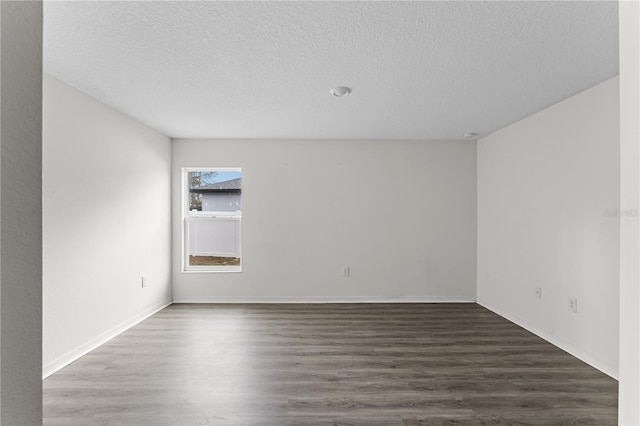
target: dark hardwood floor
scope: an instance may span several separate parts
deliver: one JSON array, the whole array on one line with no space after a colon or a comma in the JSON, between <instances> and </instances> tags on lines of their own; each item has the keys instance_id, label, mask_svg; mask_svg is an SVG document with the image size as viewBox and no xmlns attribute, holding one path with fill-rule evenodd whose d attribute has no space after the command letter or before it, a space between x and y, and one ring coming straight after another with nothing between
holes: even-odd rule
<instances>
[{"instance_id":1,"label":"dark hardwood floor","mask_svg":"<svg viewBox=\"0 0 640 426\"><path fill-rule=\"evenodd\" d=\"M44 425L183 425L482 425L615 425L617 421L617 382L611 378L530 333L475 304L359 304L177 305L167 308L124 333L44 381Z\"/></svg>"}]
</instances>

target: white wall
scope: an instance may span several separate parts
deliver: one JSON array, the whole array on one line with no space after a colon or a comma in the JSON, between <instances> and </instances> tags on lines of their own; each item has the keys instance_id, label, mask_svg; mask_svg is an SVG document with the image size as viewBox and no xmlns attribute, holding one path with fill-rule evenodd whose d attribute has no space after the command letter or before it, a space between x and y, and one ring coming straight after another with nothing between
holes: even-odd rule
<instances>
[{"instance_id":1,"label":"white wall","mask_svg":"<svg viewBox=\"0 0 640 426\"><path fill-rule=\"evenodd\" d=\"M7 2L0 3L0 96L0 184L0 350L0 423L6 426L26 425L34 426L42 423L41 346L42 302L41 292L42 276L41 195L42 122L42 1Z\"/></svg>"},{"instance_id":2,"label":"white wall","mask_svg":"<svg viewBox=\"0 0 640 426\"><path fill-rule=\"evenodd\" d=\"M619 98L618 79L614 78L484 138L478 141L478 303L523 326L615 377L618 373L619 233ZM567 310L570 296L578 299L578 314ZM535 298L535 287L542 287L542 299Z\"/></svg>"},{"instance_id":3,"label":"white wall","mask_svg":"<svg viewBox=\"0 0 640 426\"><path fill-rule=\"evenodd\" d=\"M170 302L170 139L106 106L52 77L44 75L43 166L43 313L44 317L43 356L45 376ZM141 278L147 276L148 286L142 289Z\"/></svg>"},{"instance_id":4,"label":"white wall","mask_svg":"<svg viewBox=\"0 0 640 426\"><path fill-rule=\"evenodd\" d=\"M393 300L440 301L475 301L476 227L476 147L473 141L418 141L252 140L173 140L173 271L174 301L368 301ZM243 273L181 273L181 244L180 179L182 167L243 167L243 228L242 255ZM340 276L343 265L352 268L350 277Z\"/></svg>"},{"instance_id":5,"label":"white wall","mask_svg":"<svg viewBox=\"0 0 640 426\"><path fill-rule=\"evenodd\" d=\"M640 4L636 2L619 2L620 26L620 120L621 132L620 136L621 150L620 154L621 172L621 209L636 213L622 218L621 222L620 303L620 372L619 395L619 424L624 425L640 425L640 283L639 250L640 234L638 209L640 208L640 151L639 147L640 141Z\"/></svg>"}]
</instances>

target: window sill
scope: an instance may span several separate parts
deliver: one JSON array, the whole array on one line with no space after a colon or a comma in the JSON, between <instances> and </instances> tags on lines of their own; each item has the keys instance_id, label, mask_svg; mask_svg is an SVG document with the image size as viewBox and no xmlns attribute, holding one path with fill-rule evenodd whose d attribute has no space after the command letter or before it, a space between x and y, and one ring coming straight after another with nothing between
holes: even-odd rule
<instances>
[{"instance_id":1,"label":"window sill","mask_svg":"<svg viewBox=\"0 0 640 426\"><path fill-rule=\"evenodd\" d=\"M196 267L191 267L187 269L184 269L180 272L189 274L192 273L242 273L242 266L228 266L226 267L222 266L219 267L204 267L200 268Z\"/></svg>"}]
</instances>

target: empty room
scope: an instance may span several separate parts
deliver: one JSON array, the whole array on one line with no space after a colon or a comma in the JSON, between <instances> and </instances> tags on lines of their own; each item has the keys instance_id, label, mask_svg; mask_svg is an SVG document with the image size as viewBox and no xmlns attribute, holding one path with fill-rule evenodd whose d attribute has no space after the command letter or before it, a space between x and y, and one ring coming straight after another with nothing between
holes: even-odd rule
<instances>
[{"instance_id":1,"label":"empty room","mask_svg":"<svg viewBox=\"0 0 640 426\"><path fill-rule=\"evenodd\" d=\"M0 425L251 425L640 424L640 172L640 3L633 1L402 1L22 1L0 3L0 226Z\"/></svg>"}]
</instances>

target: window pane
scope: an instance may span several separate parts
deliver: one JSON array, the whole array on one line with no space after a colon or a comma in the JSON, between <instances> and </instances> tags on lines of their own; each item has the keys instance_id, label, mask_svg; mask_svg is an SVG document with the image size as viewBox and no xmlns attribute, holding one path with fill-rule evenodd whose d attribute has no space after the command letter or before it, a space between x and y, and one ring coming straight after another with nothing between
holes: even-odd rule
<instances>
[{"instance_id":1,"label":"window pane","mask_svg":"<svg viewBox=\"0 0 640 426\"><path fill-rule=\"evenodd\" d=\"M187 209L185 227L187 266L193 269L206 269L211 266L213 271L227 268L236 269L241 265L241 196L242 176L240 170L222 170L208 169L187 172L186 177L188 192L185 208Z\"/></svg>"},{"instance_id":2,"label":"window pane","mask_svg":"<svg viewBox=\"0 0 640 426\"><path fill-rule=\"evenodd\" d=\"M196 266L227 265L240 266L240 219L219 220L202 218L189 219L189 266Z\"/></svg>"}]
</instances>

